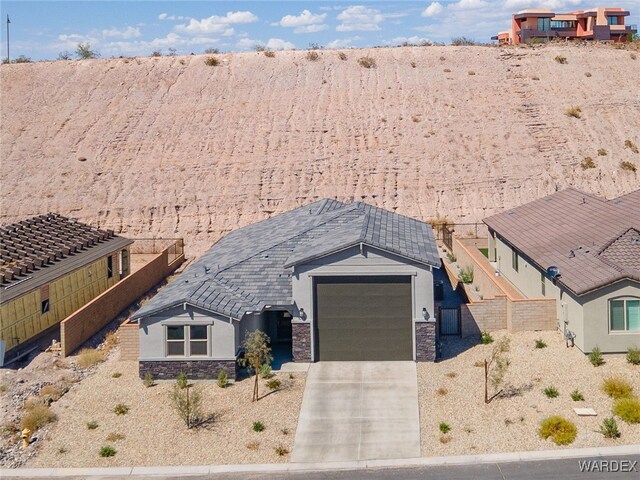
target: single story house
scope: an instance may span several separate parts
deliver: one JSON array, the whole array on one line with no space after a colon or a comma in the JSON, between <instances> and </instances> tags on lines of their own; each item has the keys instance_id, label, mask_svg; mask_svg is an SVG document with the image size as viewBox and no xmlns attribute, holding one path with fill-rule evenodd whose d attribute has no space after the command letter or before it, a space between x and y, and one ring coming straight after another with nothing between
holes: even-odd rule
<instances>
[{"instance_id":1,"label":"single story house","mask_svg":"<svg viewBox=\"0 0 640 480\"><path fill-rule=\"evenodd\" d=\"M274 350L297 362L360 360L400 360L433 361L435 357L435 326L432 270L441 266L432 229L429 224L360 202L348 204L326 198L229 233L133 315L131 320L139 323L139 364L141 377L148 373L159 379L173 378L182 371L196 379L215 378L220 369L226 369L230 377L236 376L237 357L242 354L242 343L247 333L259 329L269 336Z\"/></svg>"},{"instance_id":2,"label":"single story house","mask_svg":"<svg viewBox=\"0 0 640 480\"><path fill-rule=\"evenodd\" d=\"M629 347L640 347L640 190L609 200L570 188L483 220L489 228L489 260L496 262L497 271L528 298L556 298L558 327L582 352L588 352L597 346L605 353L625 352Z\"/></svg>"}]
</instances>

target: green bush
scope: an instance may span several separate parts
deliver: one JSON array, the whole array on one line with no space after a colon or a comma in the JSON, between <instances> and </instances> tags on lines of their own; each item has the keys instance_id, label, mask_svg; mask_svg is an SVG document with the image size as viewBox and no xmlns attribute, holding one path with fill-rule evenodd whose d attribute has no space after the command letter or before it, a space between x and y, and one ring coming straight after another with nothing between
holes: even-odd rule
<instances>
[{"instance_id":1,"label":"green bush","mask_svg":"<svg viewBox=\"0 0 640 480\"><path fill-rule=\"evenodd\" d=\"M449 432L451 429L451 428L447 423L443 422L442 421L439 425L439 429L441 433L445 434Z\"/></svg>"},{"instance_id":2,"label":"green bush","mask_svg":"<svg viewBox=\"0 0 640 480\"><path fill-rule=\"evenodd\" d=\"M128 413L129 411L129 407L124 404L120 403L121 404L117 404L114 408L114 413L118 415L124 415Z\"/></svg>"},{"instance_id":3,"label":"green bush","mask_svg":"<svg viewBox=\"0 0 640 480\"><path fill-rule=\"evenodd\" d=\"M584 401L584 397L582 393L578 390L577 389L573 391L572 391L570 395L573 401Z\"/></svg>"},{"instance_id":4,"label":"green bush","mask_svg":"<svg viewBox=\"0 0 640 480\"><path fill-rule=\"evenodd\" d=\"M555 387L551 386L548 387L544 389L544 394L549 398L555 398L559 396L559 392L558 391Z\"/></svg>"},{"instance_id":5,"label":"green bush","mask_svg":"<svg viewBox=\"0 0 640 480\"><path fill-rule=\"evenodd\" d=\"M610 417L604 419L600 428L600 432L607 438L619 438L621 435L618 429L617 423L614 417Z\"/></svg>"},{"instance_id":6,"label":"green bush","mask_svg":"<svg viewBox=\"0 0 640 480\"><path fill-rule=\"evenodd\" d=\"M597 367L602 365L605 363L604 360L603 356L599 347L595 346L589 354L588 357L593 366Z\"/></svg>"},{"instance_id":7,"label":"green bush","mask_svg":"<svg viewBox=\"0 0 640 480\"><path fill-rule=\"evenodd\" d=\"M628 363L630 363L634 365L640 365L640 348L630 347L629 348L626 357Z\"/></svg>"},{"instance_id":8,"label":"green bush","mask_svg":"<svg viewBox=\"0 0 640 480\"><path fill-rule=\"evenodd\" d=\"M448 259L451 263L455 263L457 260L457 258L455 254L451 252L447 252L447 257Z\"/></svg>"},{"instance_id":9,"label":"green bush","mask_svg":"<svg viewBox=\"0 0 640 480\"><path fill-rule=\"evenodd\" d=\"M494 340L490 333L486 331L484 331L481 333L481 337L480 339L482 344L489 344L493 343Z\"/></svg>"},{"instance_id":10,"label":"green bush","mask_svg":"<svg viewBox=\"0 0 640 480\"><path fill-rule=\"evenodd\" d=\"M472 265L467 267L462 267L460 270L458 277L460 281L466 284L470 284L473 283L474 277L474 273Z\"/></svg>"},{"instance_id":11,"label":"green bush","mask_svg":"<svg viewBox=\"0 0 640 480\"><path fill-rule=\"evenodd\" d=\"M188 385L188 380L187 376L185 372L180 372L177 377L176 380L176 384L177 384L179 388L186 388Z\"/></svg>"},{"instance_id":12,"label":"green bush","mask_svg":"<svg viewBox=\"0 0 640 480\"><path fill-rule=\"evenodd\" d=\"M110 457L114 456L117 452L117 450L113 447L109 445L108 445L101 447L101 448L99 453L100 457Z\"/></svg>"},{"instance_id":13,"label":"green bush","mask_svg":"<svg viewBox=\"0 0 640 480\"><path fill-rule=\"evenodd\" d=\"M258 372L261 378L264 379L268 379L273 377L272 369L270 365L268 364L262 364L260 367L259 372Z\"/></svg>"},{"instance_id":14,"label":"green bush","mask_svg":"<svg viewBox=\"0 0 640 480\"><path fill-rule=\"evenodd\" d=\"M633 423L635 424L640 423L640 401L636 398L621 398L616 401L613 408L613 413L619 417L624 421L628 423Z\"/></svg>"},{"instance_id":15,"label":"green bush","mask_svg":"<svg viewBox=\"0 0 640 480\"><path fill-rule=\"evenodd\" d=\"M262 422L258 421L254 421L252 427L255 432L260 432L264 431L265 427L265 426Z\"/></svg>"},{"instance_id":16,"label":"green bush","mask_svg":"<svg viewBox=\"0 0 640 480\"><path fill-rule=\"evenodd\" d=\"M558 445L567 445L572 443L575 439L577 435L577 428L572 422L560 416L552 416L542 420L539 432L540 436L545 439L551 438L552 441Z\"/></svg>"},{"instance_id":17,"label":"green bush","mask_svg":"<svg viewBox=\"0 0 640 480\"><path fill-rule=\"evenodd\" d=\"M276 379L272 379L266 382L266 386L271 390L276 390L280 388L281 384L280 380Z\"/></svg>"},{"instance_id":18,"label":"green bush","mask_svg":"<svg viewBox=\"0 0 640 480\"><path fill-rule=\"evenodd\" d=\"M621 378L613 377L611 378L606 378L603 383L602 390L609 396L615 399L631 397L633 392L633 388L630 383Z\"/></svg>"},{"instance_id":19,"label":"green bush","mask_svg":"<svg viewBox=\"0 0 640 480\"><path fill-rule=\"evenodd\" d=\"M275 450L276 454L280 456L284 456L288 454L289 454L289 450L285 447L281 445L280 445L275 448Z\"/></svg>"},{"instance_id":20,"label":"green bush","mask_svg":"<svg viewBox=\"0 0 640 480\"><path fill-rule=\"evenodd\" d=\"M542 349L547 347L547 344L541 339L536 339L535 342L535 348L538 349Z\"/></svg>"},{"instance_id":21,"label":"green bush","mask_svg":"<svg viewBox=\"0 0 640 480\"><path fill-rule=\"evenodd\" d=\"M153 386L154 384L154 378L152 374L148 372L147 372L144 377L144 378L143 382L144 386L148 388Z\"/></svg>"},{"instance_id":22,"label":"green bush","mask_svg":"<svg viewBox=\"0 0 640 480\"><path fill-rule=\"evenodd\" d=\"M227 369L222 369L218 371L217 380L217 385L221 388L225 388L227 387L229 383L228 374L226 370Z\"/></svg>"},{"instance_id":23,"label":"green bush","mask_svg":"<svg viewBox=\"0 0 640 480\"><path fill-rule=\"evenodd\" d=\"M87 428L90 430L97 429L99 425L97 421L91 421L87 423Z\"/></svg>"},{"instance_id":24,"label":"green bush","mask_svg":"<svg viewBox=\"0 0 640 480\"><path fill-rule=\"evenodd\" d=\"M122 373L120 372L115 372L112 374L112 378L120 378L122 375Z\"/></svg>"}]
</instances>

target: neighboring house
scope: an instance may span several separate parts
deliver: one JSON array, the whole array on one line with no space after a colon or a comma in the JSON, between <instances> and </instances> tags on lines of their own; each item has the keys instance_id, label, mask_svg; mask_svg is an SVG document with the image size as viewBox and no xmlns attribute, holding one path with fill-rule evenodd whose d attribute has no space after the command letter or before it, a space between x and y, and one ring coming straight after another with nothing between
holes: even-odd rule
<instances>
[{"instance_id":1,"label":"neighboring house","mask_svg":"<svg viewBox=\"0 0 640 480\"><path fill-rule=\"evenodd\" d=\"M0 227L0 339L8 352L58 323L129 274L129 245L134 241L114 235L113 231L100 230L56 214L50 213Z\"/></svg>"},{"instance_id":2,"label":"neighboring house","mask_svg":"<svg viewBox=\"0 0 640 480\"><path fill-rule=\"evenodd\" d=\"M604 352L624 352L631 346L640 347L640 189L609 201L571 188L562 191L483 220L489 226L489 259L497 263L497 271L528 298L556 298L558 327L570 337L575 336L575 345L585 353L597 346Z\"/></svg>"},{"instance_id":3,"label":"neighboring house","mask_svg":"<svg viewBox=\"0 0 640 480\"><path fill-rule=\"evenodd\" d=\"M435 331L432 269L441 267L431 225L363 203L347 204L332 200L322 200L232 232L222 239L132 316L132 320L139 322L140 376L150 373L156 378L172 378L183 371L193 378L214 378L220 369L225 368L231 377L236 376L236 361L247 333L259 329L269 334L274 352L299 362L326 360L402 360L433 361L435 357Z\"/></svg>"},{"instance_id":4,"label":"neighboring house","mask_svg":"<svg viewBox=\"0 0 640 480\"><path fill-rule=\"evenodd\" d=\"M618 7L601 7L592 9L560 14L554 13L548 10L536 10L532 9L524 10L513 15L511 30L507 32L502 32L491 39L498 40L499 45L510 44L517 44L540 40L548 40L556 38L626 42L629 35L637 33L637 27L633 25L624 25L625 17L630 15L630 12Z\"/></svg>"}]
</instances>

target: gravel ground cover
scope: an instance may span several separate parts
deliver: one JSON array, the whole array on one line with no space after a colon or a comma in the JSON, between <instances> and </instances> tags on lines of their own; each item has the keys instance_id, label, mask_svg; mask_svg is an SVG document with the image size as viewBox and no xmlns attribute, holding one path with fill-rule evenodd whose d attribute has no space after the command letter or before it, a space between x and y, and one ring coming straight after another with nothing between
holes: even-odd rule
<instances>
[{"instance_id":1,"label":"gravel ground cover","mask_svg":"<svg viewBox=\"0 0 640 480\"><path fill-rule=\"evenodd\" d=\"M599 367L593 367L586 356L577 349L566 348L564 341L557 332L524 332L510 334L505 331L492 333L495 340L506 335L511 338L510 365L504 382L514 389L515 396L498 397L488 404L484 404L484 368L473 366L488 356L494 344L478 345L476 339L468 340L455 338L443 340L443 360L434 364L418 364L418 377L421 429L422 456L452 455L621 445L626 444L640 444L640 424L628 424L617 418L621 437L615 440L605 438L599 431L603 418L611 416L612 400L601 390L603 379L612 376L624 378L632 384L636 395L640 395L640 367L627 363L624 355L605 356L606 363ZM550 440L540 439L538 429L541 420L552 415L561 415L575 423L579 432L574 442L566 447L558 447ZM579 417L573 412L573 407L590 407L596 409L597 417ZM547 398L542 390L550 386L555 387L559 392L558 398ZM584 401L572 401L570 394L576 388L584 395ZM452 428L446 435L441 434L439 426L442 421ZM541 337L547 344L546 348L536 349L534 341Z\"/></svg>"},{"instance_id":2,"label":"gravel ground cover","mask_svg":"<svg viewBox=\"0 0 640 480\"><path fill-rule=\"evenodd\" d=\"M202 383L204 414L214 414L213 422L204 427L188 430L169 401L173 382L159 382L148 389L138 377L136 361L120 361L116 351L91 375L75 386L51 408L58 414L58 421L41 436L38 454L25 466L32 467L87 467L254 463L287 462L292 449L305 381L305 374L296 372L291 379L288 373L274 375L283 383L281 389L272 393L261 379L261 395L269 394L256 403L251 403L252 381L248 378L221 390L214 382ZM104 458L99 455L100 448L108 444L117 450L115 456ZM114 408L119 402L130 408L126 415L115 415ZM254 432L252 426L254 421L261 421L266 428L261 432ZM107 441L111 434L120 435L125 438ZM87 423L97 422L97 428L89 429ZM112 376L115 372L122 373L117 379ZM281 455L275 450L282 446Z\"/></svg>"}]
</instances>

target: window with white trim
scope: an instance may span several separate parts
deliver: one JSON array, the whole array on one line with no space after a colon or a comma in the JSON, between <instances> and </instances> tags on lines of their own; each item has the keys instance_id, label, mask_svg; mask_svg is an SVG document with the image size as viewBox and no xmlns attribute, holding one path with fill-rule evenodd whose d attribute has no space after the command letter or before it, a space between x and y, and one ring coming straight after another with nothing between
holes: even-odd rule
<instances>
[{"instance_id":1,"label":"window with white trim","mask_svg":"<svg viewBox=\"0 0 640 480\"><path fill-rule=\"evenodd\" d=\"M209 330L207 325L166 325L166 354L169 358L173 356L180 357L191 357L208 356L209 334Z\"/></svg>"},{"instance_id":2,"label":"window with white trim","mask_svg":"<svg viewBox=\"0 0 640 480\"><path fill-rule=\"evenodd\" d=\"M640 299L636 298L623 298L623 299L609 300L609 311L610 331L627 331L640 332Z\"/></svg>"}]
</instances>

